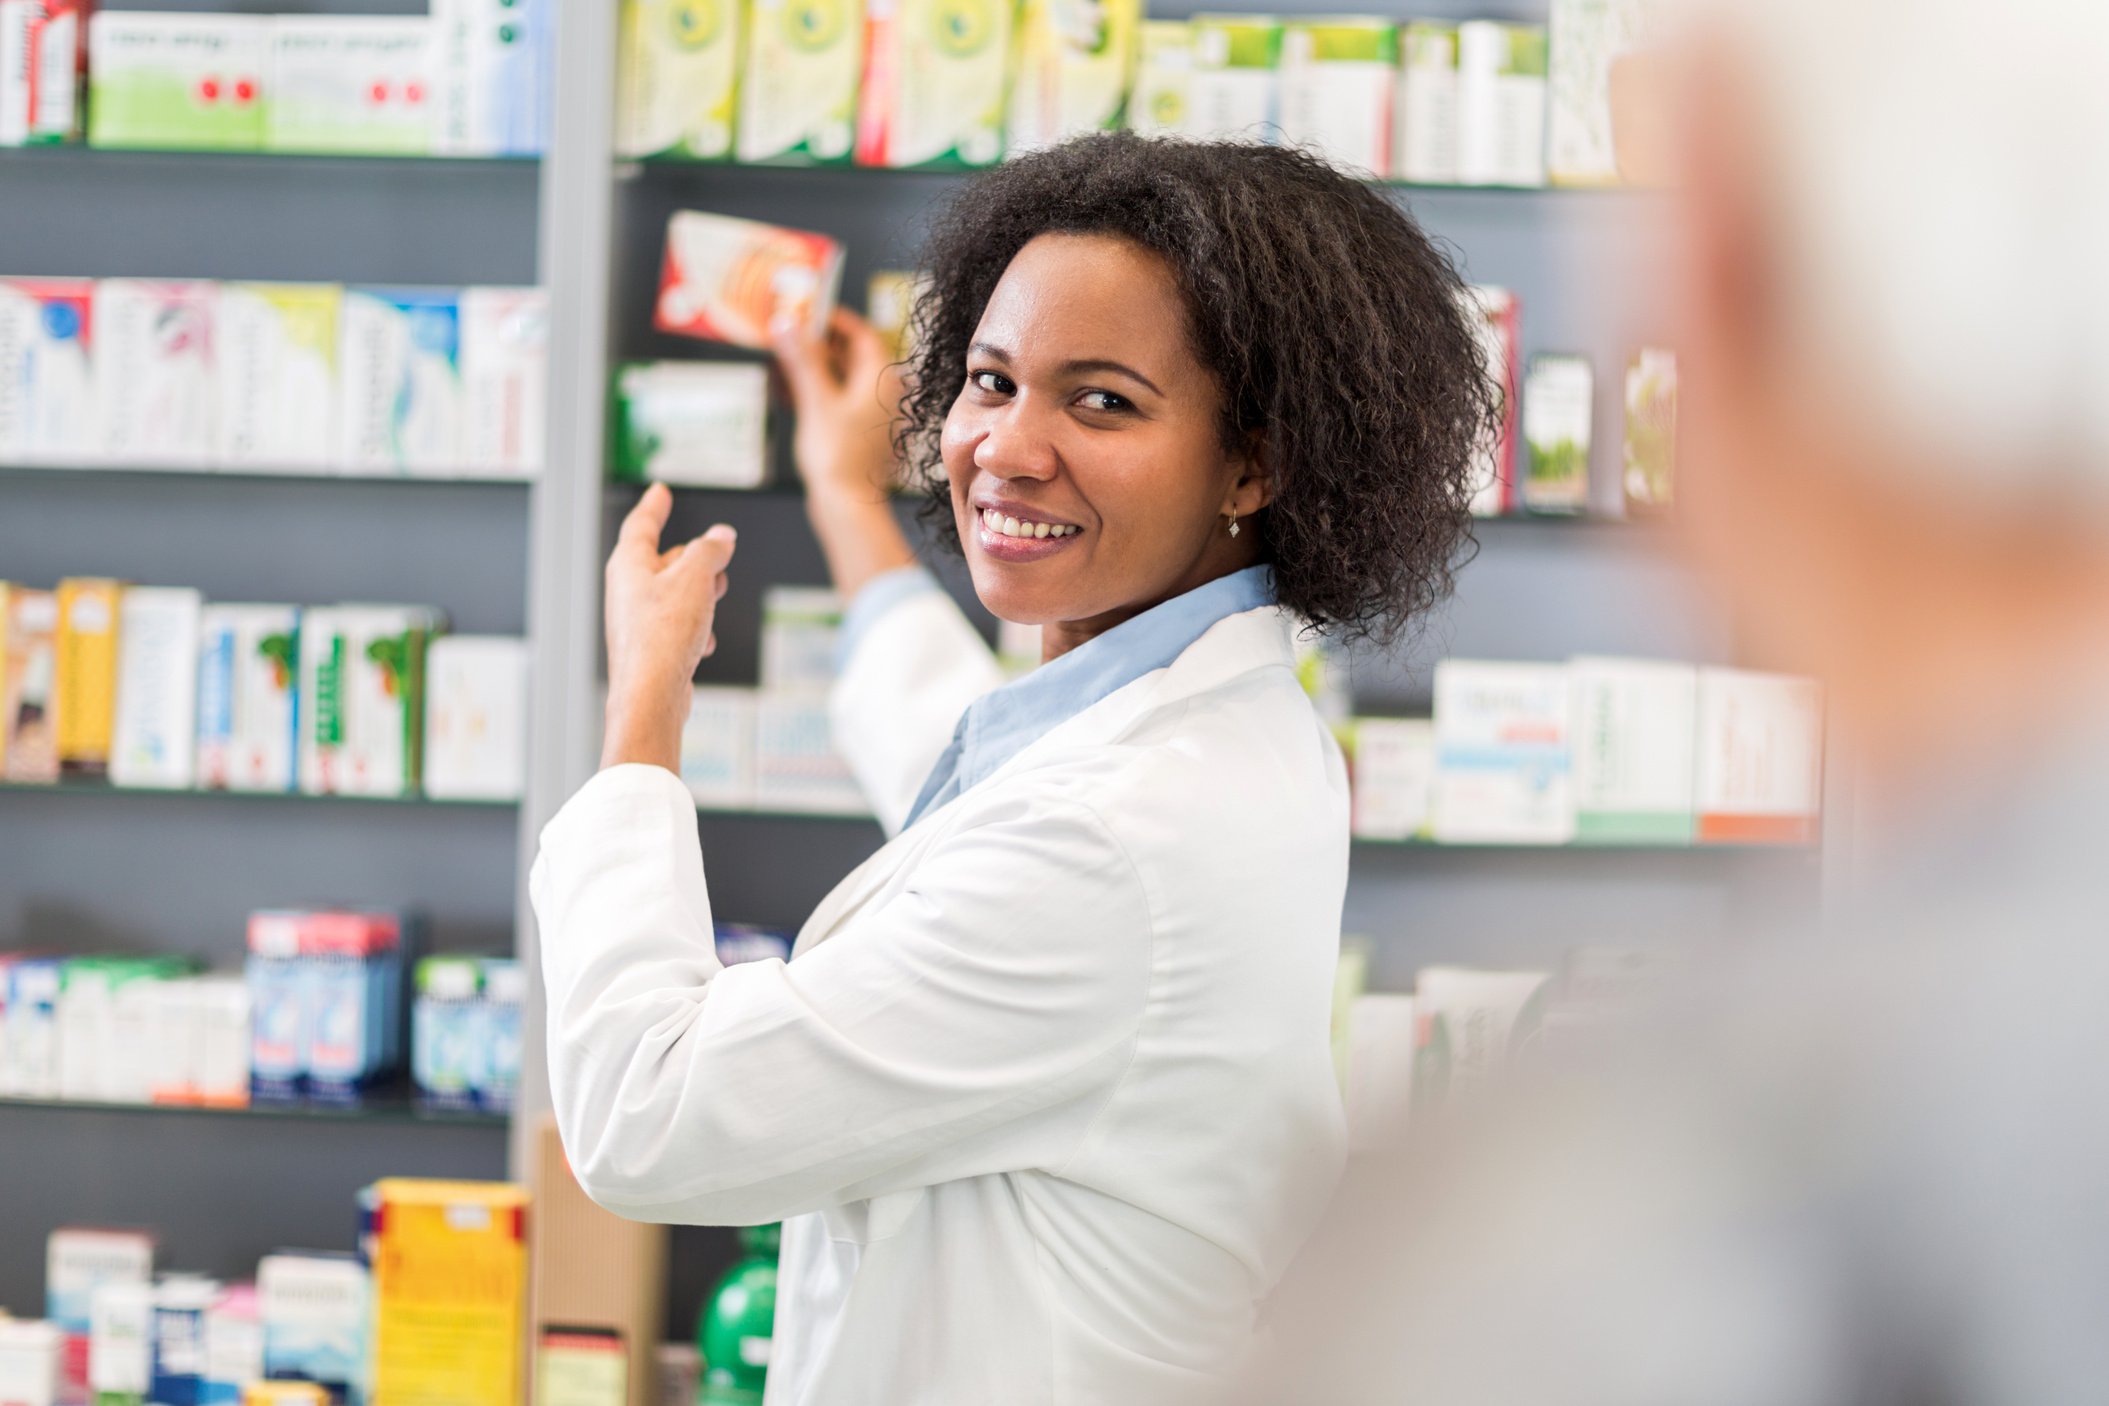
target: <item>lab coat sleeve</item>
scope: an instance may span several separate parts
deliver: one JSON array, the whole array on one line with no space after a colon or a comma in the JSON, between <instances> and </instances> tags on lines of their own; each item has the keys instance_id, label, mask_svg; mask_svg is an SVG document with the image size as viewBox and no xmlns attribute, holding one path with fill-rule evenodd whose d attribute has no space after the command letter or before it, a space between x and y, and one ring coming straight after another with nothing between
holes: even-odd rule
<instances>
[{"instance_id":1,"label":"lab coat sleeve","mask_svg":"<svg viewBox=\"0 0 2109 1406\"><path fill-rule=\"evenodd\" d=\"M897 895L852 916L834 936L796 959L721 966L715 957L692 799L671 772L634 764L600 772L547 825L531 880L548 994L551 1089L562 1138L580 1183L602 1205L633 1218L697 1224L754 1224L966 1175L1063 1164L1089 1118L1038 1116L1060 1105L1073 1114L1110 1092L1131 1054L1149 982L1151 920L1142 880L1112 832L1088 806L1043 798L945 838Z\"/></svg>"},{"instance_id":2,"label":"lab coat sleeve","mask_svg":"<svg viewBox=\"0 0 2109 1406\"><path fill-rule=\"evenodd\" d=\"M953 600L931 581L929 589L896 597L881 613L861 623L830 696L829 713L835 744L864 791L888 837L898 833L930 771L946 748L966 706L1003 682L993 652Z\"/></svg>"}]
</instances>

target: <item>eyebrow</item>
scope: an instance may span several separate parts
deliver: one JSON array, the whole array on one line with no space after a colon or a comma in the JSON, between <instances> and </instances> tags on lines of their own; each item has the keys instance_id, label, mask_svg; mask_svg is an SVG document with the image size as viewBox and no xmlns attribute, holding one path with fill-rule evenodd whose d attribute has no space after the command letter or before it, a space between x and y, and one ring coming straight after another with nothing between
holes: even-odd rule
<instances>
[{"instance_id":1,"label":"eyebrow","mask_svg":"<svg viewBox=\"0 0 2109 1406\"><path fill-rule=\"evenodd\" d=\"M1154 382L1130 366L1111 359L1093 358L1073 360L1063 363L1061 369L1066 374L1108 372L1128 377L1158 395L1165 394ZM1000 346L984 341L976 341L971 344L968 350L1007 363L1012 359L1009 352Z\"/></svg>"}]
</instances>

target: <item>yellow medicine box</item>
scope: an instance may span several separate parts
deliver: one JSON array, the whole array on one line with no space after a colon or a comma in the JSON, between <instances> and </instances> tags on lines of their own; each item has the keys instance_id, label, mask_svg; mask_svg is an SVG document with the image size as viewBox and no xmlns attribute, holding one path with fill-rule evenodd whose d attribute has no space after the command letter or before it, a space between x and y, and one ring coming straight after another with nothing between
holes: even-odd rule
<instances>
[{"instance_id":1,"label":"yellow medicine box","mask_svg":"<svg viewBox=\"0 0 2109 1406\"><path fill-rule=\"evenodd\" d=\"M519 1185L386 1178L373 1185L365 1197L374 1292L374 1406L516 1406L521 1397L527 1315L528 1256L524 1229L529 1196Z\"/></svg>"}]
</instances>

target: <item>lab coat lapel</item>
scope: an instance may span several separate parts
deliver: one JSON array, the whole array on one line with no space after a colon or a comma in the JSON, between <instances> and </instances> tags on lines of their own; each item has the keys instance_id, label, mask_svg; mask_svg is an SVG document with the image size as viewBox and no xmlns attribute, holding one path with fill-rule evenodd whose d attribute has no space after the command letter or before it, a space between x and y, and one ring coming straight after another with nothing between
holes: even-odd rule
<instances>
[{"instance_id":1,"label":"lab coat lapel","mask_svg":"<svg viewBox=\"0 0 2109 1406\"><path fill-rule=\"evenodd\" d=\"M1113 741L1138 718L1157 707L1199 694L1253 668L1277 662L1293 667L1292 618L1282 607L1268 606L1227 617L1213 626L1169 666L1135 680L1055 726L1024 748L973 789L979 790L1038 763L1050 749ZM957 797L887 843L848 876L823 899L800 930L793 951L794 958L820 944L842 928L892 877L914 862L957 824L963 809Z\"/></svg>"}]
</instances>

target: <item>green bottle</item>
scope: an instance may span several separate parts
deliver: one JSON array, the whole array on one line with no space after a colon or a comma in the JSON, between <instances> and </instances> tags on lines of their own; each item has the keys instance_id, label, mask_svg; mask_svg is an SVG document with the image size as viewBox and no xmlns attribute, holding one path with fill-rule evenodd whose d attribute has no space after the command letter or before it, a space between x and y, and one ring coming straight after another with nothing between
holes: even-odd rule
<instances>
[{"instance_id":1,"label":"green bottle","mask_svg":"<svg viewBox=\"0 0 2109 1406\"><path fill-rule=\"evenodd\" d=\"M780 1226L772 1224L740 1229L743 1258L728 1271L707 1300L698 1320L697 1343L705 1365L698 1392L698 1406L760 1406L772 1344Z\"/></svg>"}]
</instances>

